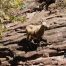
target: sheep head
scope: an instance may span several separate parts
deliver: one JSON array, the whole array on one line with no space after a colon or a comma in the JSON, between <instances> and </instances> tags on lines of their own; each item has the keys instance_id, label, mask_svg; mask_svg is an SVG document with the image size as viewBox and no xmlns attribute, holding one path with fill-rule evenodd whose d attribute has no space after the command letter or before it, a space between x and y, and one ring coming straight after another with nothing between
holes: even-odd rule
<instances>
[{"instance_id":1,"label":"sheep head","mask_svg":"<svg viewBox=\"0 0 66 66\"><path fill-rule=\"evenodd\" d=\"M49 28L49 26L46 22L42 22L42 24L45 28Z\"/></svg>"}]
</instances>

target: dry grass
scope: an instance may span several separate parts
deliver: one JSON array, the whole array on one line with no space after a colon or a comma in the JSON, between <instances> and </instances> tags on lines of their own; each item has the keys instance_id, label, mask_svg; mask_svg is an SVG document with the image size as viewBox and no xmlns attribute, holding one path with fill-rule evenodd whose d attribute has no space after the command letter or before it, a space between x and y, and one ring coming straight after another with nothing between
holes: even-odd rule
<instances>
[{"instance_id":1,"label":"dry grass","mask_svg":"<svg viewBox=\"0 0 66 66\"><path fill-rule=\"evenodd\" d=\"M56 4L57 2L57 7L66 7L66 0L57 0L57 1Z\"/></svg>"},{"instance_id":2,"label":"dry grass","mask_svg":"<svg viewBox=\"0 0 66 66\"><path fill-rule=\"evenodd\" d=\"M18 15L18 11L19 13L21 9L22 10L24 6L23 1L24 0L0 0L0 40L2 38L3 34L3 32L7 31L7 30L4 24L2 24L6 21L7 23L8 21L15 22L21 22L21 23L25 21L26 20L25 16L21 15Z\"/></svg>"}]
</instances>

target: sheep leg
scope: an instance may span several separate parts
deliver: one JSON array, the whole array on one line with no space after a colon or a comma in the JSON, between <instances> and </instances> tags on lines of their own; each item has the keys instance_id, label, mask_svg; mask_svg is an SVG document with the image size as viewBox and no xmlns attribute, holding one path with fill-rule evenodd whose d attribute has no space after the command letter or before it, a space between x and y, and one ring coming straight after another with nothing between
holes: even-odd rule
<instances>
[{"instance_id":1,"label":"sheep leg","mask_svg":"<svg viewBox=\"0 0 66 66\"><path fill-rule=\"evenodd\" d=\"M32 41L32 36L30 35L28 35L27 40Z\"/></svg>"},{"instance_id":2,"label":"sheep leg","mask_svg":"<svg viewBox=\"0 0 66 66\"><path fill-rule=\"evenodd\" d=\"M27 34L27 40L30 40L30 36L31 35Z\"/></svg>"},{"instance_id":3,"label":"sheep leg","mask_svg":"<svg viewBox=\"0 0 66 66\"><path fill-rule=\"evenodd\" d=\"M41 41L46 42L47 42L47 39L45 37L43 40L43 37Z\"/></svg>"},{"instance_id":4,"label":"sheep leg","mask_svg":"<svg viewBox=\"0 0 66 66\"><path fill-rule=\"evenodd\" d=\"M43 46L46 46L47 44L47 39L45 37L44 40L41 36L40 39L40 41L39 46L43 48Z\"/></svg>"},{"instance_id":5,"label":"sheep leg","mask_svg":"<svg viewBox=\"0 0 66 66\"><path fill-rule=\"evenodd\" d=\"M48 10L48 6L50 5L46 4L45 7L46 10Z\"/></svg>"},{"instance_id":6,"label":"sheep leg","mask_svg":"<svg viewBox=\"0 0 66 66\"><path fill-rule=\"evenodd\" d=\"M27 41L29 39L29 35L27 33Z\"/></svg>"},{"instance_id":7,"label":"sheep leg","mask_svg":"<svg viewBox=\"0 0 66 66\"><path fill-rule=\"evenodd\" d=\"M36 44L40 42L38 39L34 39L34 43L36 43Z\"/></svg>"},{"instance_id":8,"label":"sheep leg","mask_svg":"<svg viewBox=\"0 0 66 66\"><path fill-rule=\"evenodd\" d=\"M44 2L42 2L40 6L39 4L39 8L42 10L45 4L46 6L46 3Z\"/></svg>"},{"instance_id":9,"label":"sheep leg","mask_svg":"<svg viewBox=\"0 0 66 66\"><path fill-rule=\"evenodd\" d=\"M39 4L39 9L41 9L41 11L44 7L45 5L45 10L48 10L48 6L50 5L46 4L46 2L42 2L40 6Z\"/></svg>"}]
</instances>

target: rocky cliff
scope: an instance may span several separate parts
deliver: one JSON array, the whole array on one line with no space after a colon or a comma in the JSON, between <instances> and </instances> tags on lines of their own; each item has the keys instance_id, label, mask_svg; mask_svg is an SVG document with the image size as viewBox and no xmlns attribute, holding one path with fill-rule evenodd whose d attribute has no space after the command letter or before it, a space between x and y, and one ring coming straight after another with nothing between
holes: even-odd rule
<instances>
[{"instance_id":1,"label":"rocky cliff","mask_svg":"<svg viewBox=\"0 0 66 66\"><path fill-rule=\"evenodd\" d=\"M61 9L53 11L50 15L49 12L50 11L44 11L44 10L31 13L29 13L25 14L27 15L27 22L23 23L24 24L20 23L7 23L6 25L6 29L7 27L8 31L4 33L2 40L0 40L1 45L0 48L0 65L3 66L66 66L66 16L65 12L66 14L66 9ZM31 24L41 24L38 22L42 19L47 22L48 25L49 23L50 28L45 31L43 38L47 39L46 40L45 42L40 41L40 43L36 44L26 40L26 36L25 29L26 25Z\"/></svg>"}]
</instances>

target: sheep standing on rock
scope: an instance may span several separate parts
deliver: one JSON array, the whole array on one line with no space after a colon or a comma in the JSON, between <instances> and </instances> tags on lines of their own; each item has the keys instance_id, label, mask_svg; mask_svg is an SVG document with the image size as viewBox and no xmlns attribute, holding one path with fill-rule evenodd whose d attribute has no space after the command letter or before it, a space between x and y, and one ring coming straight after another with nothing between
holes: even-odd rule
<instances>
[{"instance_id":1,"label":"sheep standing on rock","mask_svg":"<svg viewBox=\"0 0 66 66\"><path fill-rule=\"evenodd\" d=\"M29 41L36 39L38 39L42 38L43 35L45 30L50 27L48 25L46 22L42 22L42 24L40 25L30 25L26 26L27 38L27 40L31 40Z\"/></svg>"}]
</instances>

